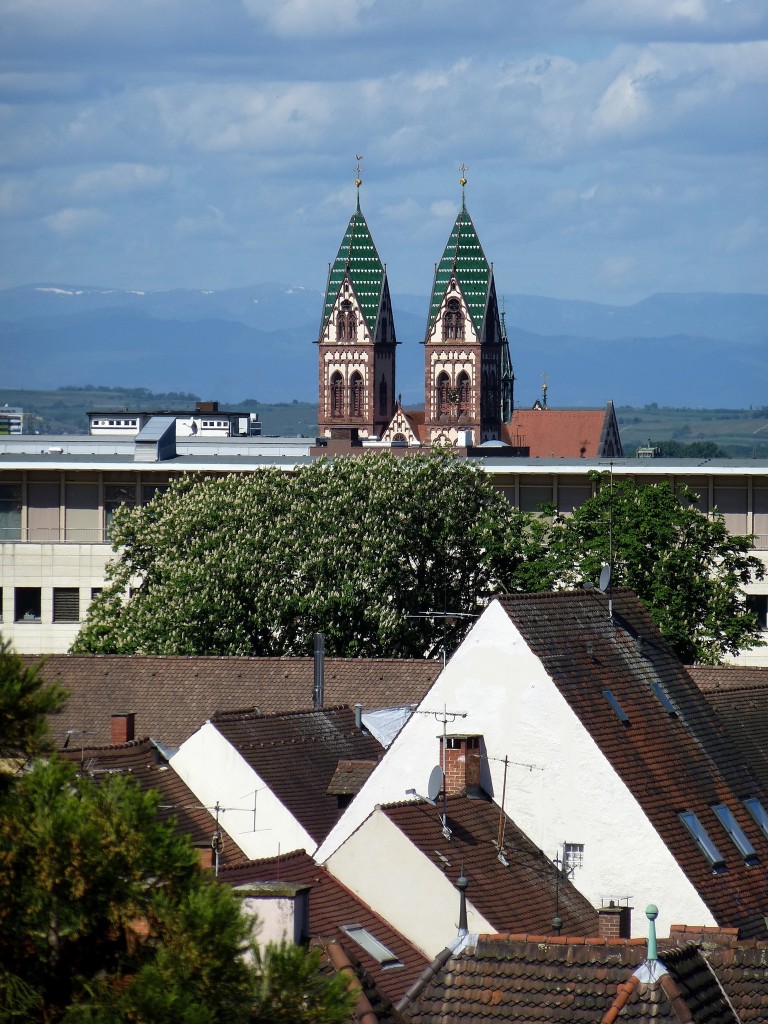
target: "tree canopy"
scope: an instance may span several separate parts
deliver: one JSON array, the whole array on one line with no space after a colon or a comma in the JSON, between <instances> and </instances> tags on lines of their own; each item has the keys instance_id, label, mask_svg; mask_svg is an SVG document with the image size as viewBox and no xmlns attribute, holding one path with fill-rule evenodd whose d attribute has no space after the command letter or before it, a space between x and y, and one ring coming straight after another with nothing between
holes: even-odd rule
<instances>
[{"instance_id":1,"label":"tree canopy","mask_svg":"<svg viewBox=\"0 0 768 1024\"><path fill-rule=\"evenodd\" d=\"M598 582L601 564L613 563L613 584L634 588L673 648L684 661L714 662L742 647L761 643L756 620L746 609L741 587L764 572L747 537L730 536L720 513L702 514L688 488L624 482L603 486L570 517L515 511L483 470L443 451L424 456L374 454L320 461L291 475L273 469L242 476L180 481L143 508L122 508L115 514L113 538L118 554L108 567L108 582L72 648L74 652L171 654L304 655L311 653L313 633L325 633L327 653L339 656L423 657L454 649L489 597L499 592L532 591Z\"/></svg>"},{"instance_id":2,"label":"tree canopy","mask_svg":"<svg viewBox=\"0 0 768 1024\"><path fill-rule=\"evenodd\" d=\"M249 1024L266 1024L289 1019L297 1024L339 1024L348 1018L353 998L342 975L329 977L319 972L318 953L285 946L269 946L261 956L252 944L251 926L231 889L200 868L190 842L157 817L159 794L142 790L132 778L115 773L91 779L55 757L31 762L23 773L6 778L0 800L0 1022L84 1024L206 1024L210 1021ZM0 651L0 703L11 724L0 718L8 736L42 735L43 701L33 713L28 702L19 709L22 728L14 727L13 695L19 692L18 677L30 678L19 659L5 646ZM36 675L33 688L44 695L47 690ZM49 688L48 700L59 695Z\"/></svg>"},{"instance_id":3,"label":"tree canopy","mask_svg":"<svg viewBox=\"0 0 768 1024\"><path fill-rule=\"evenodd\" d=\"M550 585L580 586L587 582L598 583L602 565L611 564L611 586L625 586L634 590L649 610L659 629L683 662L713 664L743 647L762 644L755 617L746 610L742 585L764 576L763 564L752 552L752 538L729 534L722 515L715 510L709 517L696 509L697 495L685 485L674 488L667 482L646 485L624 480L612 484L607 474L597 480L600 488L596 495L580 506L570 517L555 517L547 543L546 559Z\"/></svg>"},{"instance_id":4,"label":"tree canopy","mask_svg":"<svg viewBox=\"0 0 768 1024\"><path fill-rule=\"evenodd\" d=\"M536 576L537 521L511 508L483 471L445 452L424 457L377 454L320 461L291 475L273 469L223 478L179 482L144 508L121 508L115 516L113 538L120 553L108 568L108 585L91 607L87 621L73 647L73 652L185 654L295 655L311 653L313 633L324 632L327 653L346 656L423 656L436 652L445 636L450 647L489 595L516 586L527 571ZM456 622L429 614L456 612Z\"/></svg>"}]
</instances>

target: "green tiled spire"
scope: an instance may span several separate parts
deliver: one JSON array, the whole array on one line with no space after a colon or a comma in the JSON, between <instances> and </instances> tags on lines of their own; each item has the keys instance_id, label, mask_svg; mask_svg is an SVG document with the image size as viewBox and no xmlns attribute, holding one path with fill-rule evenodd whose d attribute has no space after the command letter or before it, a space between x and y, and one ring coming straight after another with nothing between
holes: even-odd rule
<instances>
[{"instance_id":1,"label":"green tiled spire","mask_svg":"<svg viewBox=\"0 0 768 1024\"><path fill-rule=\"evenodd\" d=\"M358 193L357 208L350 221L336 258L330 269L324 307L323 324L327 322L345 276L349 276L368 328L373 334L379 309L385 277L385 269L379 257L367 224L360 208Z\"/></svg>"},{"instance_id":2,"label":"green tiled spire","mask_svg":"<svg viewBox=\"0 0 768 1024\"><path fill-rule=\"evenodd\" d=\"M492 269L486 258L471 219L463 202L441 260L436 269L430 305L429 326L433 323L451 277L455 276L458 281L478 335L482 336L483 321L486 309L492 277Z\"/></svg>"}]
</instances>

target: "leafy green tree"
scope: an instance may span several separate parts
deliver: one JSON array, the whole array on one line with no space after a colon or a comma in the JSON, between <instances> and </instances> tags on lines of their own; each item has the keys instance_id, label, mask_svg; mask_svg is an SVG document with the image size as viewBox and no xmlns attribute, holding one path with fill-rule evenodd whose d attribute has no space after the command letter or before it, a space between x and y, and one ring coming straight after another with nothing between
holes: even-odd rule
<instances>
[{"instance_id":1,"label":"leafy green tree","mask_svg":"<svg viewBox=\"0 0 768 1024\"><path fill-rule=\"evenodd\" d=\"M22 764L36 754L46 749L48 732L44 716L59 709L67 694L58 684L47 684L42 677L40 666L26 666L20 657L14 653L9 642L3 642L0 638L0 757L6 769L5 773L0 769L0 792L8 781L7 768L15 764Z\"/></svg>"},{"instance_id":2,"label":"leafy green tree","mask_svg":"<svg viewBox=\"0 0 768 1024\"><path fill-rule=\"evenodd\" d=\"M714 441L696 441L688 443L683 443L676 440L651 441L651 446L659 449L660 457L669 458L729 458L728 454L721 449Z\"/></svg>"},{"instance_id":3,"label":"leafy green tree","mask_svg":"<svg viewBox=\"0 0 768 1024\"><path fill-rule=\"evenodd\" d=\"M350 1019L355 996L348 991L347 980L342 974L328 975L321 970L321 953L317 947L307 951L297 946L272 944L267 946L264 952L256 954L256 1013L260 1024L343 1024Z\"/></svg>"},{"instance_id":4,"label":"leafy green tree","mask_svg":"<svg viewBox=\"0 0 768 1024\"><path fill-rule=\"evenodd\" d=\"M722 515L715 511L709 518L695 507L697 496L688 486L675 489L668 483L647 485L622 480L613 484L603 476L599 492L567 518L554 518L548 544L548 584L552 586L581 586L585 581L598 582L602 565L612 565L612 585L631 587L645 604L665 638L683 662L713 664L743 647L762 644L756 618L746 610L742 588L750 580L764 578L763 564L752 552L752 538L729 534Z\"/></svg>"},{"instance_id":5,"label":"leafy green tree","mask_svg":"<svg viewBox=\"0 0 768 1024\"><path fill-rule=\"evenodd\" d=\"M108 584L93 605L72 651L112 653L293 655L310 653L314 632L324 632L328 654L351 656L422 656L436 652L444 641L453 647L486 597L501 590L540 585L540 525L537 519L513 509L481 470L445 452L422 457L375 454L320 461L291 475L270 469L243 476L179 482L146 507L117 511L112 535L119 555L108 567ZM430 616L429 612L457 612L456 621Z\"/></svg>"}]
</instances>

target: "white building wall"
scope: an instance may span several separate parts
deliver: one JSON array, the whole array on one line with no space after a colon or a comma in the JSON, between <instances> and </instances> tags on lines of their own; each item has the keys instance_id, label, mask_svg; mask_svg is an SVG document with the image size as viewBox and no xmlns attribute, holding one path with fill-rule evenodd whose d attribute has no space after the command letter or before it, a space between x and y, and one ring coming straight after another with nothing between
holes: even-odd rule
<instances>
[{"instance_id":1,"label":"white building wall","mask_svg":"<svg viewBox=\"0 0 768 1024\"><path fill-rule=\"evenodd\" d=\"M327 863L328 870L430 958L434 957L457 937L460 893L444 874L436 868L378 808L366 821L334 854ZM490 933L496 929L467 899L468 931L474 934ZM435 831L441 827L435 812Z\"/></svg>"},{"instance_id":2,"label":"white building wall","mask_svg":"<svg viewBox=\"0 0 768 1024\"><path fill-rule=\"evenodd\" d=\"M212 811L219 804L219 823L249 859L259 859L301 849L311 854L317 845L312 838L254 770L247 764L238 752L221 734L211 722L207 722L181 746L169 763L203 806Z\"/></svg>"},{"instance_id":3,"label":"white building wall","mask_svg":"<svg viewBox=\"0 0 768 1024\"><path fill-rule=\"evenodd\" d=\"M608 762L498 603L491 603L337 825L317 851L317 859L324 863L377 805L406 799L406 789L425 793L430 772L437 760L443 710L467 715L448 724L447 731L484 735L488 759L484 764L484 786L500 803L503 783L503 757L510 758L504 810L551 859L561 852L563 842L584 843L584 866L576 870L574 884L598 908L604 899L629 897L631 905L642 909L650 902L659 906L658 934L667 934L671 923L716 924L712 916L647 819L640 806ZM644 934L642 914L634 914L633 932Z\"/></svg>"},{"instance_id":4,"label":"white building wall","mask_svg":"<svg viewBox=\"0 0 768 1024\"><path fill-rule=\"evenodd\" d=\"M0 586L2 590L2 607L0 611L0 631L5 640L10 640L18 653L30 654L47 653L66 653L80 630L90 603L92 589L104 587L105 567L112 552L109 544L21 543L0 543ZM77 587L79 591L80 621L75 623L53 623L53 587ZM14 592L16 587L39 587L41 591L41 618L39 622L14 622Z\"/></svg>"}]
</instances>

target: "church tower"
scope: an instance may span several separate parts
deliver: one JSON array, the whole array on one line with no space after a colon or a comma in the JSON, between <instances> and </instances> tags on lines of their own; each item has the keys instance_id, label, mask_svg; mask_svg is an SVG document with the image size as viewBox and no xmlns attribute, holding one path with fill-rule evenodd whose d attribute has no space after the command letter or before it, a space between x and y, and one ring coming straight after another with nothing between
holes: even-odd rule
<instances>
[{"instance_id":1,"label":"church tower","mask_svg":"<svg viewBox=\"0 0 768 1024\"><path fill-rule=\"evenodd\" d=\"M463 191L466 184L462 169L462 205L442 257L436 268L425 340L425 440L426 444L475 445L500 438L502 423L511 419L513 408L513 375L505 326L499 313L492 267L486 258L465 204Z\"/></svg>"},{"instance_id":2,"label":"church tower","mask_svg":"<svg viewBox=\"0 0 768 1024\"><path fill-rule=\"evenodd\" d=\"M319 383L318 428L320 435L330 436L338 430L348 434L354 429L360 437L380 436L393 417L395 405L395 368L396 340L386 270L379 257L360 207L359 191L361 180L357 177L357 207L351 218L334 263L330 266L319 339Z\"/></svg>"}]
</instances>

